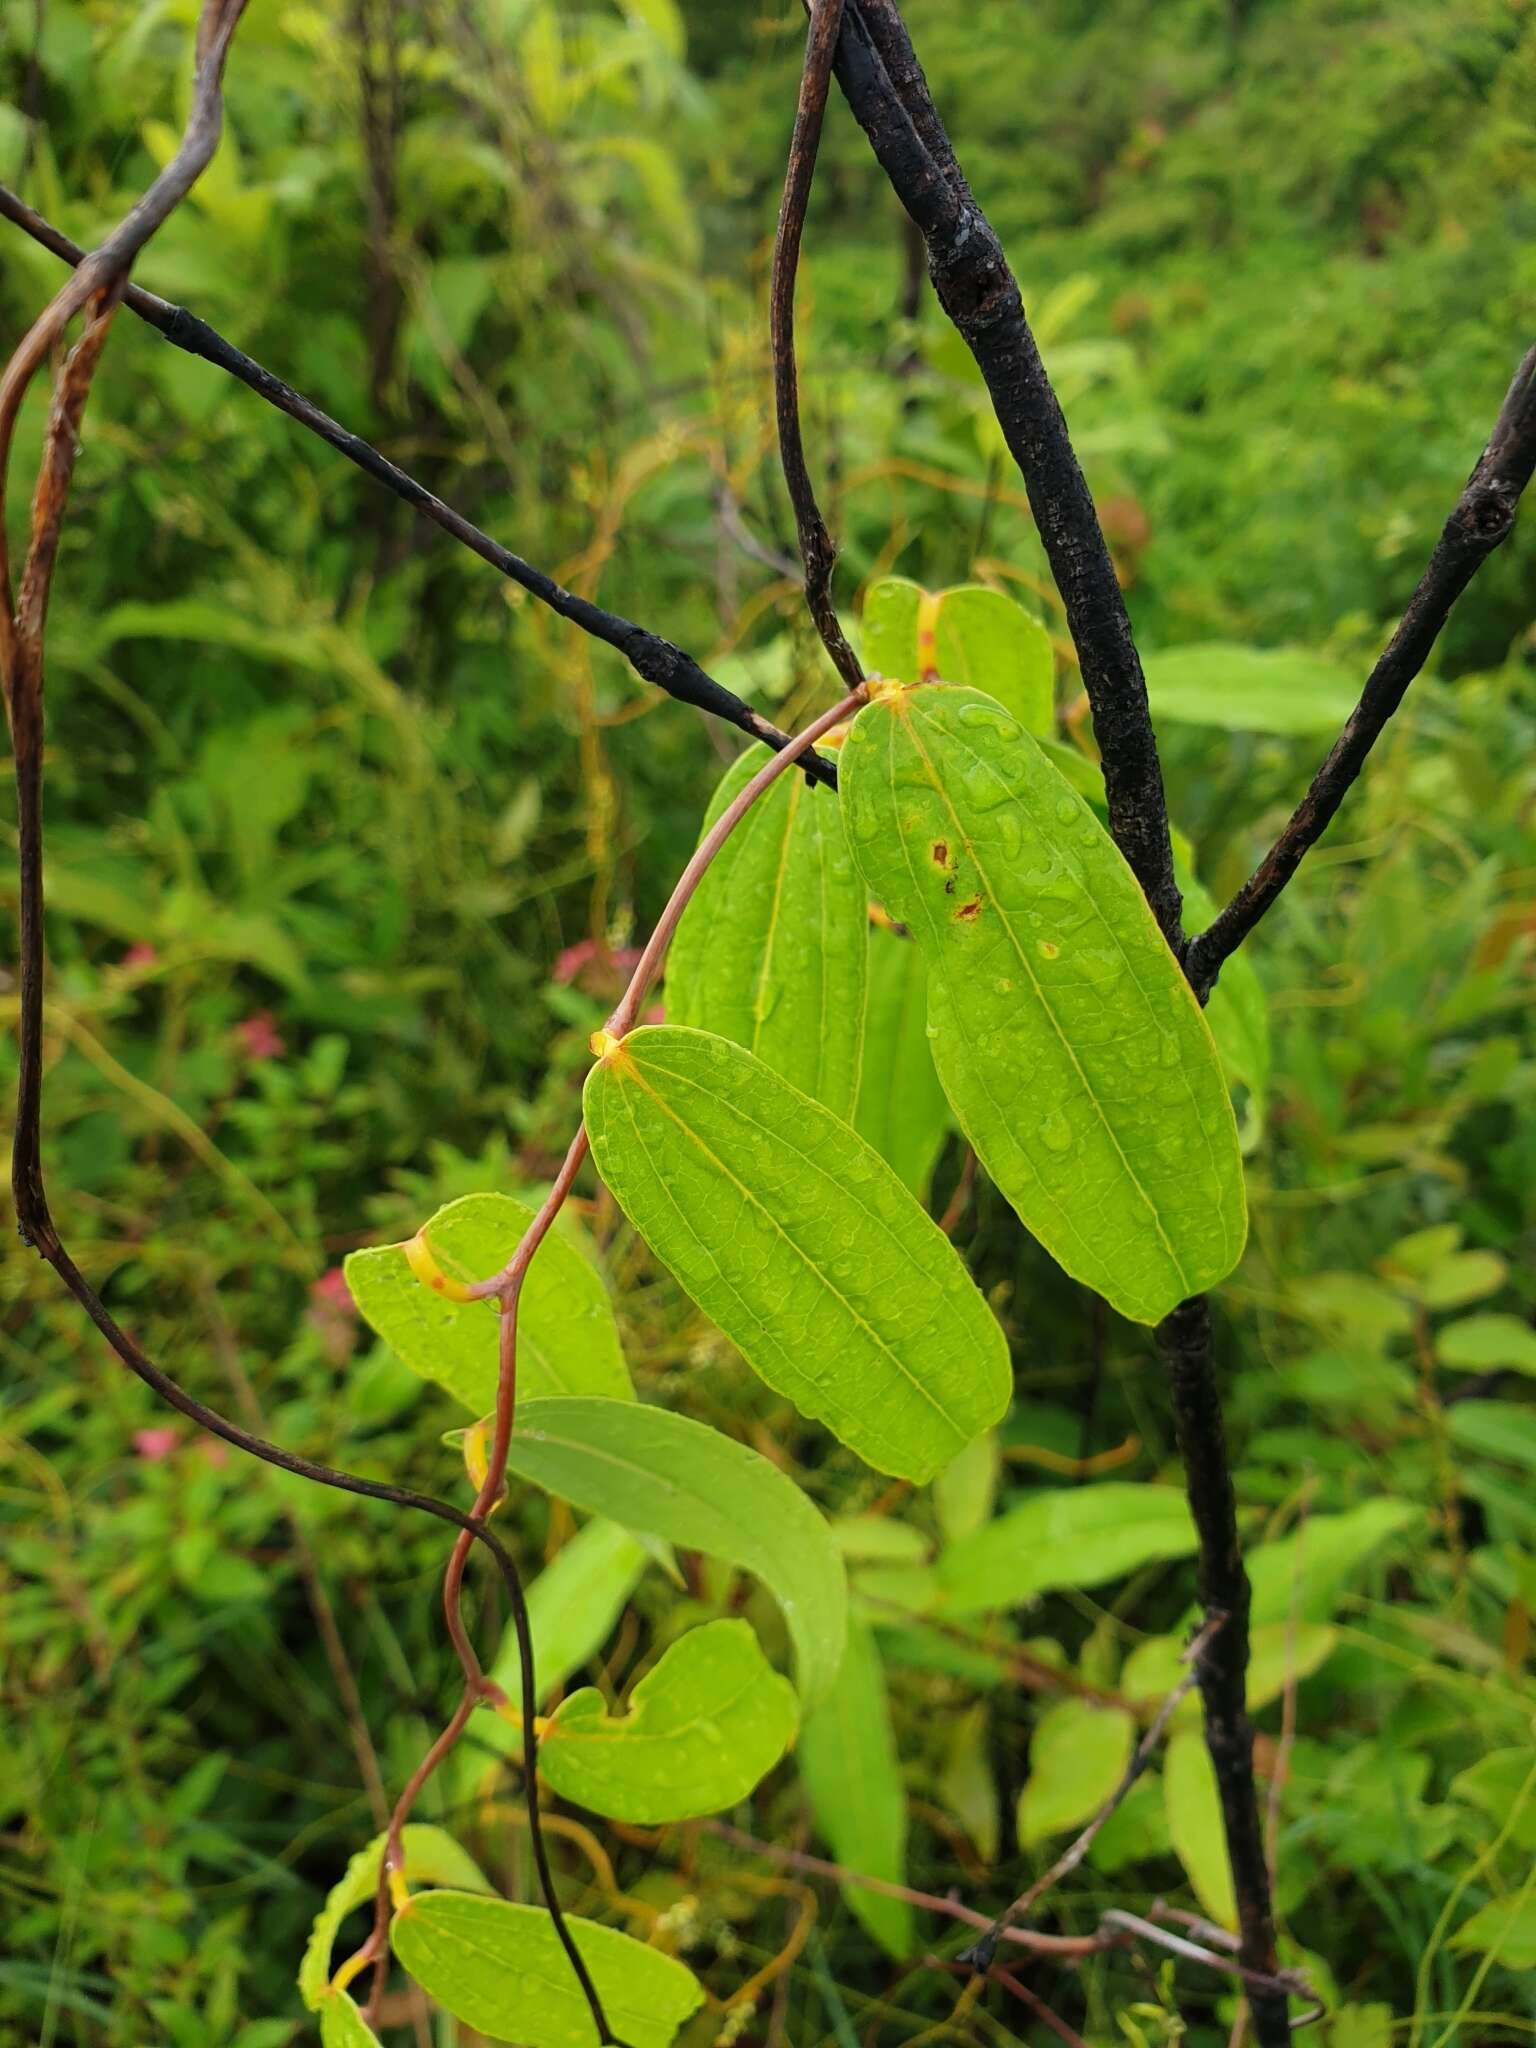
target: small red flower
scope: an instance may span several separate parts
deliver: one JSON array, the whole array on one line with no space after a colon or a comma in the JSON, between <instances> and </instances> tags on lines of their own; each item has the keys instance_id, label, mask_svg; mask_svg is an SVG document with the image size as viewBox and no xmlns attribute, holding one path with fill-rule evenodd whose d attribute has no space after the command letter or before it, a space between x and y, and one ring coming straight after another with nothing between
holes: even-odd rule
<instances>
[{"instance_id":1,"label":"small red flower","mask_svg":"<svg viewBox=\"0 0 1536 2048\"><path fill-rule=\"evenodd\" d=\"M159 956L156 948L146 943L141 942L133 945L125 952L119 964L122 969L132 971L145 970L157 964Z\"/></svg>"},{"instance_id":2,"label":"small red flower","mask_svg":"<svg viewBox=\"0 0 1536 2048\"><path fill-rule=\"evenodd\" d=\"M180 1444L180 1432L173 1426L157 1426L136 1431L132 1439L135 1450L140 1457L151 1462L160 1462L170 1457Z\"/></svg>"},{"instance_id":3,"label":"small red flower","mask_svg":"<svg viewBox=\"0 0 1536 2048\"><path fill-rule=\"evenodd\" d=\"M279 1058L286 1052L286 1043L277 1028L275 1018L270 1011L263 1010L255 1013L239 1022L235 1027L235 1034L241 1044L248 1059L255 1061Z\"/></svg>"},{"instance_id":4,"label":"small red flower","mask_svg":"<svg viewBox=\"0 0 1536 2048\"><path fill-rule=\"evenodd\" d=\"M316 1309L355 1317L357 1310L341 1266L334 1266L312 1283L310 1289L311 1302Z\"/></svg>"}]
</instances>

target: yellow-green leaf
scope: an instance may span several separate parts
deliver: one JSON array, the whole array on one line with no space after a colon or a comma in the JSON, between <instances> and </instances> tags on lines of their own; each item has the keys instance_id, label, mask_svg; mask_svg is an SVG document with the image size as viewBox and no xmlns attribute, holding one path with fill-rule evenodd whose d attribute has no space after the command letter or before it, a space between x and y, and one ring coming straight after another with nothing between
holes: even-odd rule
<instances>
[{"instance_id":1,"label":"yellow-green leaf","mask_svg":"<svg viewBox=\"0 0 1536 2048\"><path fill-rule=\"evenodd\" d=\"M333 1886L313 1924L297 1980L300 1994L309 2010L318 2010L326 1999L336 1935L350 1912L376 1898L385 1839L382 1833L353 1855L341 1879ZM402 1830L404 1873L408 1881L423 1885L443 1885L466 1891L490 1891L490 1887L473 1860L452 1837L433 1825L411 1823Z\"/></svg>"},{"instance_id":2,"label":"yellow-green leaf","mask_svg":"<svg viewBox=\"0 0 1536 2048\"><path fill-rule=\"evenodd\" d=\"M651 1248L766 1382L882 1471L924 1482L1003 1412L1012 1385L1006 1340L952 1246L881 1157L855 1132L739 1046L707 1033L668 1026L641 1028L610 1048L590 1072L585 1089L586 1122L598 1171Z\"/></svg>"},{"instance_id":3,"label":"yellow-green leaf","mask_svg":"<svg viewBox=\"0 0 1536 2048\"><path fill-rule=\"evenodd\" d=\"M1020 724L990 699L966 688L924 687L889 692L861 710L841 753L846 821L871 890L912 932L925 957L934 1062L951 1104L982 1163L1025 1223L1062 1265L1133 1320L1151 1323L1230 1273L1244 1246L1246 1212L1236 1128L1211 1033L1129 870L1087 804L1059 775Z\"/></svg>"},{"instance_id":4,"label":"yellow-green leaf","mask_svg":"<svg viewBox=\"0 0 1536 2048\"><path fill-rule=\"evenodd\" d=\"M390 1941L400 1963L443 2009L479 2032L524 2048L596 2048L597 2036L585 1998L546 1909L453 1891L424 1891L394 1917ZM567 1923L615 2032L631 2048L668 2048L678 2028L703 2002L702 1986L684 1964L629 1936L591 1921L567 1916Z\"/></svg>"},{"instance_id":5,"label":"yellow-green leaf","mask_svg":"<svg viewBox=\"0 0 1536 2048\"><path fill-rule=\"evenodd\" d=\"M794 1688L769 1666L747 1621L729 1619L712 1622L683 1635L633 1689L627 1713L610 1717L602 1694L590 1687L568 1697L540 1738L539 1767L557 1793L596 1812L633 1823L660 1823L716 1812L747 1796L785 1753L797 1727L798 1707Z\"/></svg>"},{"instance_id":6,"label":"yellow-green leaf","mask_svg":"<svg viewBox=\"0 0 1536 2048\"><path fill-rule=\"evenodd\" d=\"M346 1991L328 1993L320 2009L320 2029L322 2048L379 2048L378 2037L367 2024L355 2003Z\"/></svg>"},{"instance_id":7,"label":"yellow-green leaf","mask_svg":"<svg viewBox=\"0 0 1536 2048\"><path fill-rule=\"evenodd\" d=\"M1435 1338L1436 1350L1441 1364L1463 1370L1509 1369L1536 1376L1536 1329L1519 1317L1505 1313L1489 1312L1466 1317L1440 1328Z\"/></svg>"},{"instance_id":8,"label":"yellow-green leaf","mask_svg":"<svg viewBox=\"0 0 1536 2048\"><path fill-rule=\"evenodd\" d=\"M797 1754L818 1830L831 1847L836 1860L853 1871L891 1883L905 1883L907 1811L881 1658L869 1630L858 1620L850 1622L846 1654L829 1699L806 1719ZM915 1941L911 1905L848 1881L842 1889L849 1906L871 1934L895 1957L910 1955Z\"/></svg>"},{"instance_id":9,"label":"yellow-green leaf","mask_svg":"<svg viewBox=\"0 0 1536 2048\"><path fill-rule=\"evenodd\" d=\"M796 1649L801 1696L808 1701L826 1693L842 1656L846 1622L846 1579L842 1561L821 1513L794 1482L763 1457L705 1425L663 1409L594 1399L557 1399L521 1403L509 1459L510 1470L579 1507L602 1511L629 1526L753 1571L768 1586L782 1608Z\"/></svg>"},{"instance_id":10,"label":"yellow-green leaf","mask_svg":"<svg viewBox=\"0 0 1536 2048\"><path fill-rule=\"evenodd\" d=\"M925 970L917 947L908 939L882 929L871 931L868 946L869 985L855 1126L921 1201L951 1124L948 1102L936 1074L926 1032Z\"/></svg>"},{"instance_id":11,"label":"yellow-green leaf","mask_svg":"<svg viewBox=\"0 0 1536 2048\"><path fill-rule=\"evenodd\" d=\"M1337 666L1298 649L1261 649L1226 643L1208 643L1144 654L1143 665L1152 709L1157 718L1243 731L1301 735L1335 732L1353 710L1359 694L1359 679Z\"/></svg>"},{"instance_id":12,"label":"yellow-green leaf","mask_svg":"<svg viewBox=\"0 0 1536 2048\"><path fill-rule=\"evenodd\" d=\"M1031 1847L1057 1833L1081 1827L1104 1806L1123 1778L1135 1744L1135 1719L1128 1711L1079 1699L1066 1699L1045 1710L1036 1725L1030 1742L1029 1777L1019 1798L1017 1824L1020 1847Z\"/></svg>"},{"instance_id":13,"label":"yellow-green leaf","mask_svg":"<svg viewBox=\"0 0 1536 2048\"><path fill-rule=\"evenodd\" d=\"M1054 660L1049 634L1043 625L1006 593L983 585L960 585L933 594L907 579L891 578L875 583L867 594L863 616L863 640L866 666L872 674L913 684L937 679L983 691L998 701L1032 733L1048 735L1054 724ZM925 647L918 637L925 628L933 637Z\"/></svg>"},{"instance_id":14,"label":"yellow-green leaf","mask_svg":"<svg viewBox=\"0 0 1536 2048\"><path fill-rule=\"evenodd\" d=\"M1176 1729L1168 1742L1163 1775L1165 1811L1172 1843L1205 1915L1225 1928L1236 1927L1236 1909L1217 1784L1203 1734L1197 1726Z\"/></svg>"},{"instance_id":15,"label":"yellow-green leaf","mask_svg":"<svg viewBox=\"0 0 1536 2048\"><path fill-rule=\"evenodd\" d=\"M443 1386L477 1415L488 1413L496 1402L499 1314L493 1301L455 1301L417 1277L401 1244L356 1251L345 1260L346 1282L365 1320L413 1370ZM518 1334L519 1393L532 1397L586 1393L627 1400L633 1397L610 1302L601 1276L576 1247L557 1234L547 1237L530 1265L521 1299ZM432 1261L449 1282L476 1282L498 1271L513 1254L534 1213L509 1195L487 1193L466 1196L437 1211L423 1230Z\"/></svg>"},{"instance_id":16,"label":"yellow-green leaf","mask_svg":"<svg viewBox=\"0 0 1536 2048\"><path fill-rule=\"evenodd\" d=\"M1187 1556L1197 1548L1194 1526L1182 1490L1167 1486L1108 1481L1082 1487L1041 1490L943 1551L938 1564L946 1614L958 1615L1016 1606L1050 1589L1091 1587L1152 1562Z\"/></svg>"},{"instance_id":17,"label":"yellow-green leaf","mask_svg":"<svg viewBox=\"0 0 1536 2048\"><path fill-rule=\"evenodd\" d=\"M867 899L843 830L837 796L793 774L780 777L749 811L711 864L683 916L668 956L665 1012L670 1023L707 1029L744 1046L839 1117L851 1119L858 1089L866 993ZM705 832L763 764L758 751L739 758L723 777L705 815Z\"/></svg>"}]
</instances>

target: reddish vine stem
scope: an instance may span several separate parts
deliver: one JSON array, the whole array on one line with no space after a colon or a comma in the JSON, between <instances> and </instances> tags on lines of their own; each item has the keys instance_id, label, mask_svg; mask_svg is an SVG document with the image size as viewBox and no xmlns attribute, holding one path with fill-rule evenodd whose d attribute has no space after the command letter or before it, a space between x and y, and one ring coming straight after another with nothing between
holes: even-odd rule
<instances>
[{"instance_id":1,"label":"reddish vine stem","mask_svg":"<svg viewBox=\"0 0 1536 2048\"><path fill-rule=\"evenodd\" d=\"M807 210L845 0L814 0L808 29L806 51L775 241L770 292L770 332L781 465L796 519L807 607L834 666L847 683L856 687L863 679L863 668L843 633L830 592L837 551L817 502L806 461L800 420L794 315L796 278Z\"/></svg>"}]
</instances>

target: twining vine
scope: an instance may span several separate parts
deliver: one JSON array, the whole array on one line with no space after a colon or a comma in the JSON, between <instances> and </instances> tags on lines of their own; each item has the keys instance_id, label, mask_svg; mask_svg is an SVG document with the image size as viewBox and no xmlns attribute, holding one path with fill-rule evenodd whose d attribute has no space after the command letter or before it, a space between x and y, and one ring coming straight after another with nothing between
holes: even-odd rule
<instances>
[{"instance_id":1,"label":"twining vine","mask_svg":"<svg viewBox=\"0 0 1536 2048\"><path fill-rule=\"evenodd\" d=\"M483 1704L518 1723L533 1857L551 1925L601 2043L619 2042L582 1945L562 1912L540 1822L537 1694L527 1607L513 1557L488 1523L504 1494L517 1424L518 1316L525 1279L588 1153L591 1102L550 1193L503 1269L475 1283L448 1279L419 1240L417 1264L426 1283L496 1310L499 1358L494 1413L478 1437L477 1491L471 1511L289 1454L186 1394L126 1333L72 1259L52 1219L42 1169L44 929L43 764L45 626L82 418L120 304L179 347L225 370L581 631L619 651L644 680L775 750L705 834L594 1049L610 1096L619 1076L643 1077L625 1045L693 893L739 821L794 767L813 785L836 787L840 729L875 696L894 749L903 703L865 675L839 620L833 593L836 550L812 486L800 421L794 319L796 269L833 77L925 248L935 293L974 355L1030 501L1080 665L1102 767L1109 834L1195 999L1201 1002L1329 824L1477 569L1507 537L1536 464L1536 348L1526 356L1405 613L1307 794L1256 871L1205 930L1186 939L1159 756L1137 649L1103 533L1000 241L972 194L929 92L896 0L813 0L774 252L769 327L782 472L797 524L807 608L846 694L794 737L762 718L671 641L570 591L502 544L201 320L129 281L135 259L210 163L222 131L224 70L245 0L206 0L197 27L191 111L175 157L97 249L85 253L16 196L0 187L0 214L74 269L16 348L0 379L0 660L17 786L20 959L20 1063L12 1174L18 1226L130 1371L188 1419L249 1454L310 1481L433 1515L457 1530L443 1586L445 1624L464 1675L460 1702L395 1802L378 1861L374 1930L333 1979L336 1993L372 1969L367 2012L337 2003L338 2042L371 2040L388 1968L390 1915L409 1906L404 1835L416 1796ZM997 1959L1003 1944L1084 1954L1142 1939L1231 1972L1245 1986L1259 2048L1287 2039L1298 1979L1280 1971L1245 1701L1249 1602L1204 1296L1190 1296L1157 1326L1198 1542L1202 1623L1189 1650L1190 1673L1149 1728L1111 1800L1058 1861L998 1918L895 1889L980 1931L960 1962L1037 2008L1035 1997ZM1072 1867L1151 1758L1177 1702L1192 1684L1200 1689L1240 1922L1235 1955L1221 1952L1219 1931L1171 1932L1167 1916L1106 1912L1096 1934L1063 1942L1017 1924ZM13 579L3 512L16 422L28 388L78 319L80 335L58 364L20 576ZM464 1572L476 1543L490 1553L505 1586L519 1654L520 1707L485 1674L460 1612ZM837 1865L753 1845L838 1875ZM980 914L981 897L954 907L960 921ZM953 865L943 840L931 850L942 873Z\"/></svg>"}]
</instances>

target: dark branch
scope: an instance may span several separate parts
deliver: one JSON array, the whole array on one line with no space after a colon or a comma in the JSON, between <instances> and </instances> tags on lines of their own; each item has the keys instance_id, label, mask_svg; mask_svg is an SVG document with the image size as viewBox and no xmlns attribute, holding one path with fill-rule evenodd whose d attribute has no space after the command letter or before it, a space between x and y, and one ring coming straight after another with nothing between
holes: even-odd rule
<instances>
[{"instance_id":1,"label":"dark branch","mask_svg":"<svg viewBox=\"0 0 1536 2048\"><path fill-rule=\"evenodd\" d=\"M843 633L830 592L837 551L818 505L806 462L800 421L794 323L795 284L806 213L811 190L844 0L815 0L811 13L803 72L775 241L770 294L770 332L781 465L796 519L807 606L830 658L850 688L861 686L864 670Z\"/></svg>"},{"instance_id":2,"label":"dark branch","mask_svg":"<svg viewBox=\"0 0 1536 2048\"><path fill-rule=\"evenodd\" d=\"M1282 893L1306 854L1325 831L1363 767L1368 754L1425 663L1456 602L1481 566L1512 531L1521 496L1536 469L1536 351L1533 347L1518 367L1489 441L1449 517L1402 620L1365 684L1360 701L1273 848L1209 927L1190 942L1185 970L1202 1001L1214 984L1222 966Z\"/></svg>"},{"instance_id":3,"label":"dark branch","mask_svg":"<svg viewBox=\"0 0 1536 2048\"><path fill-rule=\"evenodd\" d=\"M125 292L126 306L175 346L222 369L324 441L374 480L576 627L622 654L638 675L677 700L716 717L777 751L788 736L715 680L677 645L563 588L554 579L497 542L360 437L337 423L313 402L238 349L199 317L135 285ZM6 188L0 185L0 214L67 263L81 264L85 252ZM802 763L809 778L835 787L835 766L814 753Z\"/></svg>"},{"instance_id":4,"label":"dark branch","mask_svg":"<svg viewBox=\"0 0 1536 2048\"><path fill-rule=\"evenodd\" d=\"M1174 877L1165 796L1143 675L1107 544L1001 244L959 169L894 0L848 0L835 63L839 82L895 192L926 241L931 278L945 310L970 348L986 382L996 415L1022 476L1078 654L1105 777L1111 831L1176 954L1182 951L1181 897Z\"/></svg>"}]
</instances>

